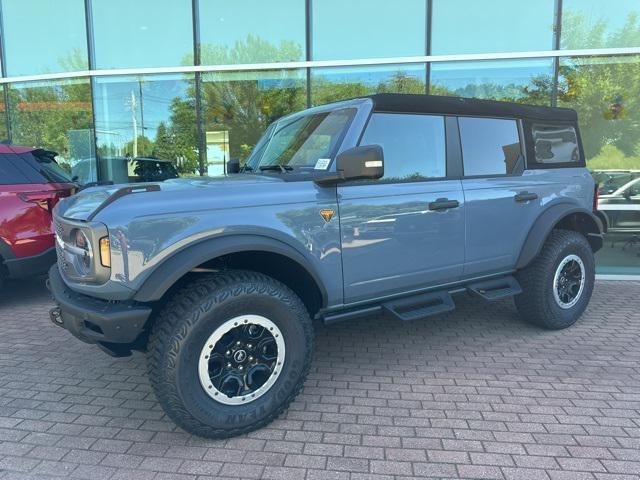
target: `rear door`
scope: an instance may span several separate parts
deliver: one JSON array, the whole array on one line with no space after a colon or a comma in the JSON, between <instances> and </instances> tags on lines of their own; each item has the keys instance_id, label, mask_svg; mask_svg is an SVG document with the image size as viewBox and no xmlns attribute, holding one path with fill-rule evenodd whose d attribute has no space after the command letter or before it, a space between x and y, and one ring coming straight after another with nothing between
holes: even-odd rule
<instances>
[{"instance_id":1,"label":"rear door","mask_svg":"<svg viewBox=\"0 0 640 480\"><path fill-rule=\"evenodd\" d=\"M345 303L351 303L391 294L410 291L457 280L462 273L464 258L464 200L460 178L450 179L447 173L447 120L444 116L396 113L373 113L360 144L364 145L377 144L383 147L385 162L384 178L370 182L353 182L337 188L340 217Z\"/></svg>"},{"instance_id":2,"label":"rear door","mask_svg":"<svg viewBox=\"0 0 640 480\"><path fill-rule=\"evenodd\" d=\"M472 277L513 269L525 238L541 209L544 186L534 175L524 175L524 152L520 122L514 119L465 117L458 117L464 174L462 183L466 205L466 259L464 269L464 277Z\"/></svg>"}]
</instances>

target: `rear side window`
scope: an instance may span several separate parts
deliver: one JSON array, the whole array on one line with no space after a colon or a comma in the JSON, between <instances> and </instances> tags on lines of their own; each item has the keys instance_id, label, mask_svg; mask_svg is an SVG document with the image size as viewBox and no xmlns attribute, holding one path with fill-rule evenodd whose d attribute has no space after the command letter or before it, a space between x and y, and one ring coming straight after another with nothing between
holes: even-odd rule
<instances>
[{"instance_id":1,"label":"rear side window","mask_svg":"<svg viewBox=\"0 0 640 480\"><path fill-rule=\"evenodd\" d=\"M580 156L576 131L573 126L567 125L533 124L532 131L535 153L535 162L544 165L571 164L578 164L580 161Z\"/></svg>"},{"instance_id":2,"label":"rear side window","mask_svg":"<svg viewBox=\"0 0 640 480\"><path fill-rule=\"evenodd\" d=\"M521 168L523 160L517 121L509 119L477 118L470 117L459 117L459 126L463 157L464 176L482 176L511 174Z\"/></svg>"},{"instance_id":3,"label":"rear side window","mask_svg":"<svg viewBox=\"0 0 640 480\"><path fill-rule=\"evenodd\" d=\"M36 151L21 154L21 157L35 168L45 178L47 182L62 183L67 183L72 182L71 175L58 164L55 160L55 153L41 150L34 150Z\"/></svg>"},{"instance_id":4,"label":"rear side window","mask_svg":"<svg viewBox=\"0 0 640 480\"><path fill-rule=\"evenodd\" d=\"M418 181L430 178L441 178L446 176L446 161L444 117L431 115L384 113L374 113L370 119L360 144L365 145L376 144L382 146L384 154L384 177L377 182L389 182Z\"/></svg>"},{"instance_id":5,"label":"rear side window","mask_svg":"<svg viewBox=\"0 0 640 480\"><path fill-rule=\"evenodd\" d=\"M15 165L12 160L15 155L0 154L0 185L23 184L32 183Z\"/></svg>"}]
</instances>

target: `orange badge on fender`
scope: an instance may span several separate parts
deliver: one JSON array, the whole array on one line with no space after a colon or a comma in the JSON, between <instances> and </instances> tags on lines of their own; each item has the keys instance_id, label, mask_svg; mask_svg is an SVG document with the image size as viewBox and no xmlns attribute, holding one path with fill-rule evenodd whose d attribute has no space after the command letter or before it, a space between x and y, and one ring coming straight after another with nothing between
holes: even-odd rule
<instances>
[{"instance_id":1,"label":"orange badge on fender","mask_svg":"<svg viewBox=\"0 0 640 480\"><path fill-rule=\"evenodd\" d=\"M332 221L331 220L335 212L334 210L330 209L321 209L319 213L325 221L326 222Z\"/></svg>"}]
</instances>

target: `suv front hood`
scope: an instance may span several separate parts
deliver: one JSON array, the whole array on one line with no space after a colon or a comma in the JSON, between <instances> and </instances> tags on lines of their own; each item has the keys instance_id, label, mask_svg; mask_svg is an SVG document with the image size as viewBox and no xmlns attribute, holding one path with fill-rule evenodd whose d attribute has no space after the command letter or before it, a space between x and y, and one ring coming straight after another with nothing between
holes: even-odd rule
<instances>
[{"instance_id":1,"label":"suv front hood","mask_svg":"<svg viewBox=\"0 0 640 480\"><path fill-rule=\"evenodd\" d=\"M74 220L85 221L89 220L96 211L104 208L111 203L117 202L119 198L131 195L151 195L158 192L180 191L197 190L217 188L224 186L242 187L259 183L265 183L282 182L283 180L274 175L235 174L227 176L213 177L197 177L173 179L160 182L129 184L123 184L93 187L82 190L71 197L65 198L56 205L55 212L58 216Z\"/></svg>"}]
</instances>

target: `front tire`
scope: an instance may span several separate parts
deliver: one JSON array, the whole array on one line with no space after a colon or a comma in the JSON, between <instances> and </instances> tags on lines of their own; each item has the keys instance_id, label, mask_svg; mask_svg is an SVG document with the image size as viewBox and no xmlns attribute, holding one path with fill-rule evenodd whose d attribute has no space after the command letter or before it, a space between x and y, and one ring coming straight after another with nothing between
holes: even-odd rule
<instances>
[{"instance_id":1,"label":"front tire","mask_svg":"<svg viewBox=\"0 0 640 480\"><path fill-rule=\"evenodd\" d=\"M148 369L151 384L162 407L174 422L189 433L208 438L224 438L252 431L269 423L282 413L299 392L309 370L313 348L313 331L310 317L301 300L286 286L269 277L255 272L229 271L200 277L177 292L164 308L152 330L148 348Z\"/></svg>"},{"instance_id":2,"label":"front tire","mask_svg":"<svg viewBox=\"0 0 640 480\"><path fill-rule=\"evenodd\" d=\"M593 252L585 237L577 232L565 230L554 230L545 243L542 250L533 262L518 273L517 277L522 288L522 293L514 298L519 313L526 321L541 327L553 330L564 329L574 324L586 309L593 291L595 279L595 261Z\"/></svg>"}]
</instances>

